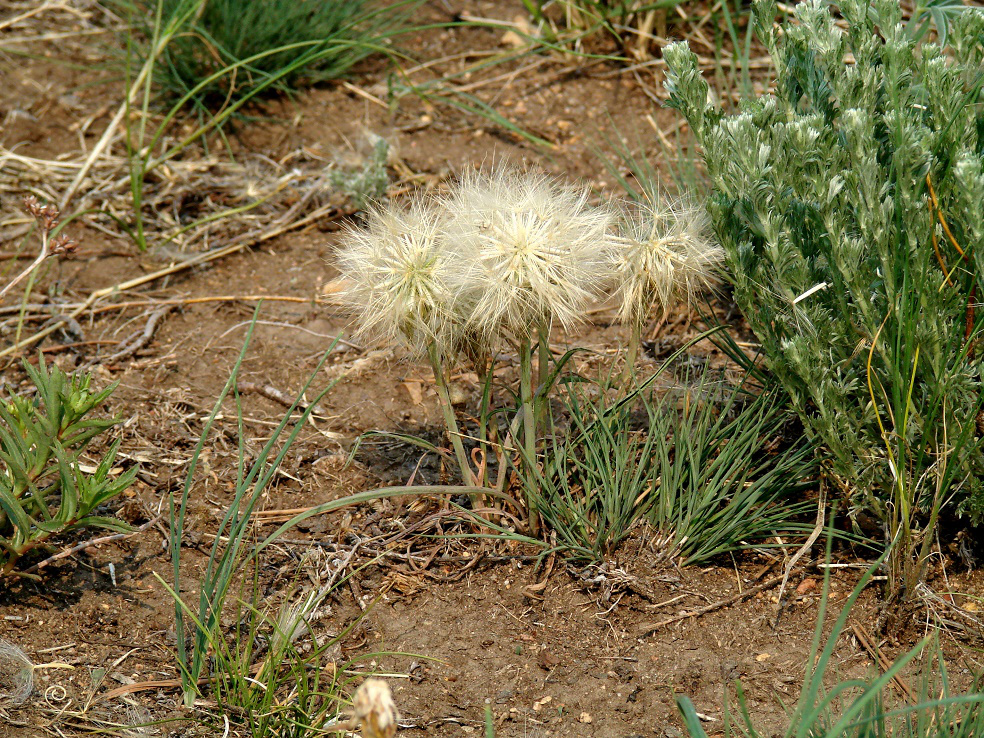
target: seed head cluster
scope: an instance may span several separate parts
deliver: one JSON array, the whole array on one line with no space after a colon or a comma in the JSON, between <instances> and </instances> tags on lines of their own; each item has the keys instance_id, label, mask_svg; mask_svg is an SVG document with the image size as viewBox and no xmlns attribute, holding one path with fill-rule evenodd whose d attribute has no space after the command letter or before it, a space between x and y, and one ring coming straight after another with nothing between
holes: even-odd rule
<instances>
[{"instance_id":1,"label":"seed head cluster","mask_svg":"<svg viewBox=\"0 0 984 738\"><path fill-rule=\"evenodd\" d=\"M646 321L654 305L666 313L675 300L691 301L696 293L710 286L715 281L724 258L724 251L709 238L709 227L704 210L687 201L672 202L664 200L650 202L627 211L620 220L620 236L612 253L613 283L621 322L638 326Z\"/></svg>"},{"instance_id":2,"label":"seed head cluster","mask_svg":"<svg viewBox=\"0 0 984 738\"><path fill-rule=\"evenodd\" d=\"M723 253L707 239L704 217L696 207L662 204L620 214L611 208L590 206L587 190L565 185L545 176L502 169L489 174L468 174L444 198L415 198L408 206L386 205L369 210L367 228L347 230L337 259L345 287L342 297L353 310L360 334L377 340L401 343L418 355L435 349L447 358L478 341L493 352L505 341L523 341L555 323L569 329L581 321L594 302L614 294L620 302L620 319L631 324L645 320L654 304L666 311L673 298L685 298L712 282Z\"/></svg>"},{"instance_id":3,"label":"seed head cluster","mask_svg":"<svg viewBox=\"0 0 984 738\"><path fill-rule=\"evenodd\" d=\"M471 175L465 179L444 205L451 215L449 235L463 267L456 272L456 291L467 312L466 321L469 328L492 344L503 335L517 339L527 338L539 327L555 321L568 328L583 320L584 311L603 292L610 272L605 251L609 250L611 215L607 210L589 207L587 191L562 186L546 177L499 172L489 176Z\"/></svg>"},{"instance_id":4,"label":"seed head cluster","mask_svg":"<svg viewBox=\"0 0 984 738\"><path fill-rule=\"evenodd\" d=\"M380 342L401 342L416 354L426 353L430 345L437 345L444 352L452 351L458 331L457 303L451 277L454 271L455 254L447 246L447 212L420 200L405 208L394 205L377 206L368 212L368 228L349 228L344 237L344 246L339 253L338 266L347 284L344 297L355 313L361 335Z\"/></svg>"}]
</instances>

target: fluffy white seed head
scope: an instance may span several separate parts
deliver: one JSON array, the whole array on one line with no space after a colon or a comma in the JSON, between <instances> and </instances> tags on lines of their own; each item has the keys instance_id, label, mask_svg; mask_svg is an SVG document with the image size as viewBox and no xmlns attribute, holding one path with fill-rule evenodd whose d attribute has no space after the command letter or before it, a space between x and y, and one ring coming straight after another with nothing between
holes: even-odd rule
<instances>
[{"instance_id":1,"label":"fluffy white seed head","mask_svg":"<svg viewBox=\"0 0 984 738\"><path fill-rule=\"evenodd\" d=\"M337 262L345 286L340 298L353 310L359 335L375 341L401 342L416 355L426 354L430 346L436 346L444 356L454 353L458 329L453 289L449 275L456 267L445 243L446 219L443 210L418 199L405 209L394 205L378 206L369 211L367 228L350 228L343 236Z\"/></svg>"},{"instance_id":2,"label":"fluffy white seed head","mask_svg":"<svg viewBox=\"0 0 984 738\"><path fill-rule=\"evenodd\" d=\"M556 321L568 328L583 320L586 308L603 289L610 273L606 253L610 246L610 213L587 205L587 191L566 187L545 176L500 170L490 174L470 174L444 203L450 214L449 235L462 263L455 276L456 291L470 330L492 344L505 335L519 340L531 336L540 325Z\"/></svg>"},{"instance_id":3,"label":"fluffy white seed head","mask_svg":"<svg viewBox=\"0 0 984 738\"><path fill-rule=\"evenodd\" d=\"M710 239L707 216L702 208L684 201L674 202L658 200L626 212L621 228L621 235L611 253L615 295L620 307L620 318L623 323L637 326L645 323L654 305L666 313L675 300L692 300L696 293L716 282L724 259L724 251Z\"/></svg>"},{"instance_id":4,"label":"fluffy white seed head","mask_svg":"<svg viewBox=\"0 0 984 738\"><path fill-rule=\"evenodd\" d=\"M356 691L353 701L353 719L361 725L362 734L364 738L393 738L397 732L399 715L388 684L381 679L369 678Z\"/></svg>"}]
</instances>

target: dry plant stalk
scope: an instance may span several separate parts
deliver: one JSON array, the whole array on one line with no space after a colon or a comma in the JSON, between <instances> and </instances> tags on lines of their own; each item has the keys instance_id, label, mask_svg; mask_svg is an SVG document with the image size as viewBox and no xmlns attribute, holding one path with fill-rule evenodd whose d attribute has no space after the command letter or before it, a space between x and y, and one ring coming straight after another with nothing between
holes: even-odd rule
<instances>
[{"instance_id":1,"label":"dry plant stalk","mask_svg":"<svg viewBox=\"0 0 984 738\"><path fill-rule=\"evenodd\" d=\"M59 210L51 205L41 205L34 196L26 196L23 202L25 210L36 222L41 240L41 250L33 262L7 284L0 289L0 299L4 296L15 286L35 271L48 257L74 252L79 244L63 234L52 237L53 232L57 229L60 216Z\"/></svg>"}]
</instances>

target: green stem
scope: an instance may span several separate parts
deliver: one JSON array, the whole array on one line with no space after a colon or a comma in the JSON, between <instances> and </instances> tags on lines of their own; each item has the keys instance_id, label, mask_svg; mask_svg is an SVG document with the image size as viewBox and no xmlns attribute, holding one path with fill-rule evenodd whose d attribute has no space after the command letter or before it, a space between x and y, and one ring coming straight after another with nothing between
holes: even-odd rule
<instances>
[{"instance_id":1,"label":"green stem","mask_svg":"<svg viewBox=\"0 0 984 738\"><path fill-rule=\"evenodd\" d=\"M42 241L42 247L38 257L35 261L29 268L28 281L23 293L18 318L15 334L14 344L19 343L22 333L27 306L37 278L38 273L44 262L50 255L48 249L48 244L49 234L42 231L41 237ZM8 290L21 279L23 273L5 287L3 293Z\"/></svg>"},{"instance_id":2,"label":"green stem","mask_svg":"<svg viewBox=\"0 0 984 738\"><path fill-rule=\"evenodd\" d=\"M509 464L508 459L508 455L515 450L514 441L519 431L519 426L522 416L521 410L513 419L502 443L495 488L497 492L504 494L506 483L506 477Z\"/></svg>"},{"instance_id":3,"label":"green stem","mask_svg":"<svg viewBox=\"0 0 984 738\"><path fill-rule=\"evenodd\" d=\"M525 456L523 463L535 465L536 461L536 428L533 392L532 387L532 349L529 339L522 339L519 349L520 357L520 392L521 410L524 428L523 437ZM538 535L539 529L539 519L534 501L527 495L527 502L530 530L534 536Z\"/></svg>"},{"instance_id":4,"label":"green stem","mask_svg":"<svg viewBox=\"0 0 984 738\"><path fill-rule=\"evenodd\" d=\"M451 442L461 473L463 481L466 485L476 484L473 473L469 464L467 455L462 444L461 437L454 413L439 352L436 346L432 344L428 350L430 360L434 374L440 404L448 430Z\"/></svg>"},{"instance_id":5,"label":"green stem","mask_svg":"<svg viewBox=\"0 0 984 738\"><path fill-rule=\"evenodd\" d=\"M534 391L542 394L538 402L536 393L534 396L535 408L535 427L542 427L545 421L546 399L548 393L545 385L548 380L550 369L550 361L552 357L549 344L549 327L546 321L541 321L538 331L538 357L536 381Z\"/></svg>"},{"instance_id":6,"label":"green stem","mask_svg":"<svg viewBox=\"0 0 984 738\"><path fill-rule=\"evenodd\" d=\"M635 366L638 355L641 341L642 324L636 321L632 326L627 350L624 376L634 381L636 374Z\"/></svg>"}]
</instances>

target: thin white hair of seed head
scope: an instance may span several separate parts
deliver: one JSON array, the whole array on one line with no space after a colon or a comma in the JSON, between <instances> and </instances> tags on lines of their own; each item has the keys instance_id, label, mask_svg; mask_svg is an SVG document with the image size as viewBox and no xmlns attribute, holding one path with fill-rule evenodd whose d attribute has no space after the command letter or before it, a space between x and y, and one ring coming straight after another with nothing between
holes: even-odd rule
<instances>
[{"instance_id":1,"label":"thin white hair of seed head","mask_svg":"<svg viewBox=\"0 0 984 738\"><path fill-rule=\"evenodd\" d=\"M501 168L488 173L473 173L465 176L444 203L450 214L449 236L460 256L463 268L456 273L456 285L459 302L468 316L467 327L492 344L505 335L521 340L530 337L542 325L556 321L568 329L583 320L586 308L601 293L610 274L605 252L609 249L611 213L588 205L588 190L564 185L547 176Z\"/></svg>"},{"instance_id":2,"label":"thin white hair of seed head","mask_svg":"<svg viewBox=\"0 0 984 738\"><path fill-rule=\"evenodd\" d=\"M0 704L15 706L24 703L33 691L34 681L33 673L35 668L31 661L20 648L4 640L0 640Z\"/></svg>"},{"instance_id":3,"label":"thin white hair of seed head","mask_svg":"<svg viewBox=\"0 0 984 738\"><path fill-rule=\"evenodd\" d=\"M685 199L675 201L654 196L646 203L627 208L621 222L621 235L611 253L615 295L619 305L619 318L624 323L637 326L645 322L654 306L666 313L676 300L693 301L696 294L714 284L720 275L725 253L710 237L708 219L704 209Z\"/></svg>"},{"instance_id":4,"label":"thin white hair of seed head","mask_svg":"<svg viewBox=\"0 0 984 738\"><path fill-rule=\"evenodd\" d=\"M379 205L368 210L366 228L350 228L344 233L336 261L346 287L340 296L353 313L357 333L368 340L390 343L402 343L415 355L425 355L432 345L445 357L455 353L460 320L457 315L450 273L458 267L445 241L446 211L421 199L416 199L405 208L394 205Z\"/></svg>"},{"instance_id":5,"label":"thin white hair of seed head","mask_svg":"<svg viewBox=\"0 0 984 738\"><path fill-rule=\"evenodd\" d=\"M353 699L353 720L359 723L361 727L363 738L394 738L398 727L399 713L393 700L389 685L384 681L377 678L369 678L360 685Z\"/></svg>"}]
</instances>

